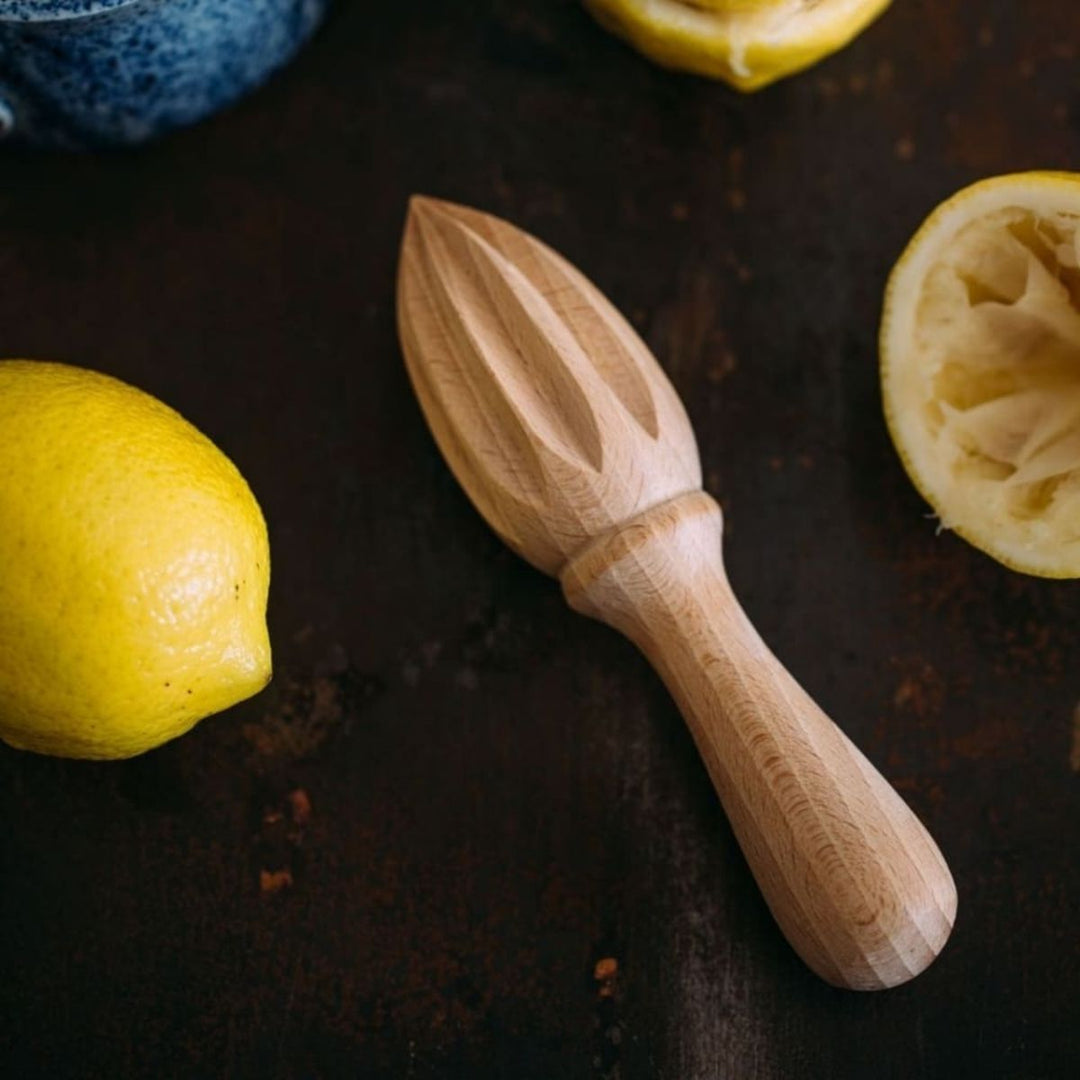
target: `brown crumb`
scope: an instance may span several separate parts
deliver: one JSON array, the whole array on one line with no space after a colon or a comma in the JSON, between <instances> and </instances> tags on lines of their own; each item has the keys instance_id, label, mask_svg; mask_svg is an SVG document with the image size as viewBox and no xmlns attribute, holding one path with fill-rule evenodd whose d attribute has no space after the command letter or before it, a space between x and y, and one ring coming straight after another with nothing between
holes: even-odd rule
<instances>
[{"instance_id":1,"label":"brown crumb","mask_svg":"<svg viewBox=\"0 0 1080 1080\"><path fill-rule=\"evenodd\" d=\"M670 211L670 215L673 220L681 222L685 222L689 219L690 215L689 207L685 203L677 202L672 204Z\"/></svg>"},{"instance_id":2,"label":"brown crumb","mask_svg":"<svg viewBox=\"0 0 1080 1080\"><path fill-rule=\"evenodd\" d=\"M610 998L614 996L614 983L618 973L618 961L612 957L606 957L597 961L594 967L594 980L599 983L598 994L599 998Z\"/></svg>"},{"instance_id":3,"label":"brown crumb","mask_svg":"<svg viewBox=\"0 0 1080 1080\"><path fill-rule=\"evenodd\" d=\"M895 157L902 161L911 161L915 156L916 149L914 140L909 136L905 135L896 141L894 148Z\"/></svg>"},{"instance_id":4,"label":"brown crumb","mask_svg":"<svg viewBox=\"0 0 1080 1080\"><path fill-rule=\"evenodd\" d=\"M310 799L305 790L299 788L290 792L287 797L290 806L292 819L295 824L301 826L306 824L311 820L312 810Z\"/></svg>"},{"instance_id":5,"label":"brown crumb","mask_svg":"<svg viewBox=\"0 0 1080 1080\"><path fill-rule=\"evenodd\" d=\"M613 979L616 975L618 971L618 960L612 957L607 957L597 961L594 968L594 979L597 981L604 981Z\"/></svg>"},{"instance_id":6,"label":"brown crumb","mask_svg":"<svg viewBox=\"0 0 1080 1080\"><path fill-rule=\"evenodd\" d=\"M737 369L738 363L736 356L730 349L723 349L716 363L710 365L706 371L706 377L710 383L717 384L722 382Z\"/></svg>"},{"instance_id":7,"label":"brown crumb","mask_svg":"<svg viewBox=\"0 0 1080 1080\"><path fill-rule=\"evenodd\" d=\"M260 873L260 890L265 894L277 893L286 888L291 888L294 884L291 870L287 869L272 871L262 869Z\"/></svg>"},{"instance_id":8,"label":"brown crumb","mask_svg":"<svg viewBox=\"0 0 1080 1080\"><path fill-rule=\"evenodd\" d=\"M921 688L919 683L915 680L909 677L905 677L899 685L894 695L893 703L896 708L903 708L913 701L919 700L921 693Z\"/></svg>"}]
</instances>

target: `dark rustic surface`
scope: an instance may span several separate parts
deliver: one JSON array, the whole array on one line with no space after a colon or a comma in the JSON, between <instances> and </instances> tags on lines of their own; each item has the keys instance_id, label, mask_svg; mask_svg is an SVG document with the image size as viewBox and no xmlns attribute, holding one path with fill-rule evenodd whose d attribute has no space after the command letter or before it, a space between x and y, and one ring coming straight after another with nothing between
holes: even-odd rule
<instances>
[{"instance_id":1,"label":"dark rustic surface","mask_svg":"<svg viewBox=\"0 0 1080 1080\"><path fill-rule=\"evenodd\" d=\"M1080 8L1057 0L902 0L849 51L754 98L651 68L594 26L571 0L413 0L395 4L344 3L300 62L264 92L216 121L140 153L68 158L11 153L0 156L0 354L63 358L123 376L170 402L215 439L247 474L269 518L275 557L270 617L278 674L271 690L168 747L127 764L78 764L0 750L0 1069L4 1077L713 1078L1062 1078L1080 1075L1080 846L1076 585L1024 579L934 528L890 448L880 415L874 341L885 274L915 226L940 199L983 174L1080 162ZM485 530L438 457L409 391L395 339L392 278L406 197L418 190L486 207L536 232L578 263L633 319L669 370L697 426L710 489L726 504L730 574L749 611L785 662L922 814L951 861L960 891L960 919L947 954L914 984L870 997L830 990L802 967L770 923L677 713L654 675L623 640L565 610L556 586L515 559Z\"/></svg>"}]
</instances>

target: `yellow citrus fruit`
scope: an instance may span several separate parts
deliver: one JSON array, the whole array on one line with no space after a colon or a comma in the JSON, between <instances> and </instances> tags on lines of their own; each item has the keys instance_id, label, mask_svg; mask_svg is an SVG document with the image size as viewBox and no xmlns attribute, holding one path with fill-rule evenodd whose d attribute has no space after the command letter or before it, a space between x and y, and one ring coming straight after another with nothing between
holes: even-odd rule
<instances>
[{"instance_id":1,"label":"yellow citrus fruit","mask_svg":"<svg viewBox=\"0 0 1080 1080\"><path fill-rule=\"evenodd\" d=\"M1038 172L992 178L965 189L938 208L916 234L894 270L887 288L880 343L883 399L889 430L910 477L937 513L942 524L1008 566L1035 575L1062 578L1080 577L1080 174Z\"/></svg>"},{"instance_id":2,"label":"yellow citrus fruit","mask_svg":"<svg viewBox=\"0 0 1080 1080\"><path fill-rule=\"evenodd\" d=\"M752 91L803 69L843 47L886 9L891 0L584 0L599 21L651 59L667 67L721 79L743 91Z\"/></svg>"},{"instance_id":3,"label":"yellow citrus fruit","mask_svg":"<svg viewBox=\"0 0 1080 1080\"><path fill-rule=\"evenodd\" d=\"M258 692L270 678L271 663L265 616L269 576L268 540L263 518L251 491L233 464L208 440L178 414L149 395L105 375L61 364L8 359L0 362L0 737L15 747L68 757L119 758L135 755L187 731L200 719Z\"/></svg>"}]
</instances>

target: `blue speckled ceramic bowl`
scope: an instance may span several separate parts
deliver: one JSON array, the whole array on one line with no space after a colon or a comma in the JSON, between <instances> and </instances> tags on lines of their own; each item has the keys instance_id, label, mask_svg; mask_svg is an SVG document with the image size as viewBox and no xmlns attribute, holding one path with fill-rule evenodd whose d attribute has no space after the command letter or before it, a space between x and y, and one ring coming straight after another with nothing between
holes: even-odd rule
<instances>
[{"instance_id":1,"label":"blue speckled ceramic bowl","mask_svg":"<svg viewBox=\"0 0 1080 1080\"><path fill-rule=\"evenodd\" d=\"M316 27L330 0L0 0L0 136L47 146L70 148L137 143L203 118L257 86L291 57Z\"/></svg>"}]
</instances>

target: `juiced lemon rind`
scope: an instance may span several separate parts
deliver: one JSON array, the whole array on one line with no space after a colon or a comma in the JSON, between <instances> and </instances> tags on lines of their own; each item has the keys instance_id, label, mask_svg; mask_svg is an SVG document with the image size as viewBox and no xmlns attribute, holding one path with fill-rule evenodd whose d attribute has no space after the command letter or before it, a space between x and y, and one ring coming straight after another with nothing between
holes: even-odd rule
<instances>
[{"instance_id":1,"label":"juiced lemon rind","mask_svg":"<svg viewBox=\"0 0 1080 1080\"><path fill-rule=\"evenodd\" d=\"M940 517L941 523L1002 563L1023 573L1052 578L1080 578L1080 174L1036 172L992 178L963 190L939 207L916 233L892 273L886 292L880 342L883 403L890 433L911 480Z\"/></svg>"},{"instance_id":2,"label":"juiced lemon rind","mask_svg":"<svg viewBox=\"0 0 1080 1080\"><path fill-rule=\"evenodd\" d=\"M749 0L730 0L740 6L725 8L721 0L694 4L679 0L585 0L598 21L633 45L638 51L663 66L724 80L741 91L753 91L806 68L846 45L886 9L892 0L768 0L756 4Z\"/></svg>"}]
</instances>

